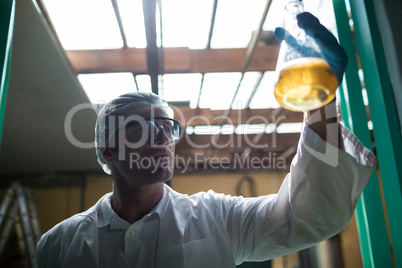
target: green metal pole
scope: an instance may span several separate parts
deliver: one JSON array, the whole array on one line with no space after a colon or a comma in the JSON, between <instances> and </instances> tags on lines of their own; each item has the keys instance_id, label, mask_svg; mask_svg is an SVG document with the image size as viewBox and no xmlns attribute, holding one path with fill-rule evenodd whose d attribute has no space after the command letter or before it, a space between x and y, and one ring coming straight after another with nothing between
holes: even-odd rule
<instances>
[{"instance_id":1,"label":"green metal pole","mask_svg":"<svg viewBox=\"0 0 402 268\"><path fill-rule=\"evenodd\" d=\"M388 238L377 173L374 172L360 199L356 209L356 217L361 249L362 259L364 267L393 267L391 251ZM345 74L345 82L347 86L341 86L339 91L341 99L341 110L345 124L361 141L366 147L372 150L371 138L367 123L368 121L362 95L361 83L358 74L358 67L355 55L355 49L347 12L344 0L334 0L333 3L336 20L339 36L339 40L349 57L349 62Z\"/></svg>"},{"instance_id":2,"label":"green metal pole","mask_svg":"<svg viewBox=\"0 0 402 268\"><path fill-rule=\"evenodd\" d=\"M352 15L354 23L357 48L361 56L360 58L368 96L370 113L373 124L373 130L382 181L390 231L395 261L397 267L402 267L402 141L400 127L387 66L373 4L373 0L356 0L350 2Z\"/></svg>"},{"instance_id":3,"label":"green metal pole","mask_svg":"<svg viewBox=\"0 0 402 268\"><path fill-rule=\"evenodd\" d=\"M1 83L0 84L0 147L1 145L3 128L4 122L6 101L7 95L9 73L10 57L11 45L13 33L14 20L15 14L15 0L1 0L0 3L0 62L2 67L0 70Z\"/></svg>"}]
</instances>

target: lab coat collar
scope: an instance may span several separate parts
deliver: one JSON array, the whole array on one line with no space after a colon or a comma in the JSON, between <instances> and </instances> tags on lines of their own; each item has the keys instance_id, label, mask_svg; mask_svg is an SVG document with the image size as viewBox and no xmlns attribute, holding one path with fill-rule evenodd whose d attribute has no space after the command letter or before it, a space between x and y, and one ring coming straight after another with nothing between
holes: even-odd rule
<instances>
[{"instance_id":1,"label":"lab coat collar","mask_svg":"<svg viewBox=\"0 0 402 268\"><path fill-rule=\"evenodd\" d=\"M158 247L156 261L156 267L168 267L183 268L184 263L183 248L183 236L191 206L190 202L186 197L187 195L178 193L165 184L164 194L161 200L155 208L154 213L158 213L160 217ZM100 199L94 207L84 213L89 217L87 222L97 222L98 228L105 226L112 222L110 201L111 193L108 193ZM98 242L97 229L89 228L91 224L84 224L86 226L82 232L84 239L93 252L94 256L98 256ZM98 259L92 260L98 264Z\"/></svg>"},{"instance_id":2,"label":"lab coat collar","mask_svg":"<svg viewBox=\"0 0 402 268\"><path fill-rule=\"evenodd\" d=\"M110 225L112 229L125 229L130 227L130 223L119 217L116 212L112 209L111 204L111 198L112 194L108 193L99 201L98 212L98 228L101 228ZM168 195L169 189L173 192L169 186L165 185L163 195L161 199L155 207L147 214L143 218L148 217L155 213L159 215L159 218L162 218L167 206L168 200Z\"/></svg>"}]
</instances>

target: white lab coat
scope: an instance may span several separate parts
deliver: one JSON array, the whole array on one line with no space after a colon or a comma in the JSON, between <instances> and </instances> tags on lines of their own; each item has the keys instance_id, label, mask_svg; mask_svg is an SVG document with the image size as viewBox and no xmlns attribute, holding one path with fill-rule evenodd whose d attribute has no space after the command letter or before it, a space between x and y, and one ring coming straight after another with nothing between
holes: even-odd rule
<instances>
[{"instance_id":1,"label":"white lab coat","mask_svg":"<svg viewBox=\"0 0 402 268\"><path fill-rule=\"evenodd\" d=\"M260 261L270 259L306 248L324 240L339 232L350 220L361 192L367 183L376 165L376 160L373 154L363 147L354 135L341 126L345 145L345 151L337 150L333 157L338 157L338 164L335 168L323 162L315 156L311 149L322 152L327 144L308 127L304 127L299 144L297 154L292 163L290 173L286 176L278 194L253 198L233 197L208 191L189 196L178 193L166 186L165 191L168 195L168 200L160 219L158 241L155 266L176 268L185 267L232 267L245 261ZM98 220L99 202L91 208L62 222L42 236L37 248L37 267L98 267Z\"/></svg>"}]
</instances>

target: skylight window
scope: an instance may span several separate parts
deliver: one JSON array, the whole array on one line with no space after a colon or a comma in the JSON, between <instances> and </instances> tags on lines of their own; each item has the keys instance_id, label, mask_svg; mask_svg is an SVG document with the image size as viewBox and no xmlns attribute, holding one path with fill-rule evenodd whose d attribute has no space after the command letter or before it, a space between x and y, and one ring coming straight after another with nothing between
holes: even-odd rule
<instances>
[{"instance_id":1,"label":"skylight window","mask_svg":"<svg viewBox=\"0 0 402 268\"><path fill-rule=\"evenodd\" d=\"M144 21L142 0L118 0L117 2L118 4L123 26L127 41L127 44L129 47L144 48L147 46Z\"/></svg>"},{"instance_id":2,"label":"skylight window","mask_svg":"<svg viewBox=\"0 0 402 268\"><path fill-rule=\"evenodd\" d=\"M196 126L193 128L194 134L201 135L211 135L218 134L220 131L221 127L218 125L203 125L199 126Z\"/></svg>"},{"instance_id":3,"label":"skylight window","mask_svg":"<svg viewBox=\"0 0 402 268\"><path fill-rule=\"evenodd\" d=\"M89 49L121 48L123 43L116 18L112 6L111 1L107 0L60 0L56 1L48 0L43 0L44 4L46 8L63 46L66 50Z\"/></svg>"},{"instance_id":4,"label":"skylight window","mask_svg":"<svg viewBox=\"0 0 402 268\"><path fill-rule=\"evenodd\" d=\"M258 26L265 6L266 0L253 0L253 2L241 0L219 0L217 10L214 30L211 42L211 48L246 48L251 39L252 32L258 29Z\"/></svg>"},{"instance_id":5,"label":"skylight window","mask_svg":"<svg viewBox=\"0 0 402 268\"><path fill-rule=\"evenodd\" d=\"M283 123L278 126L276 130L276 131L278 134L295 133L300 133L302 128L303 123L301 122L297 122L295 123Z\"/></svg>"},{"instance_id":6,"label":"skylight window","mask_svg":"<svg viewBox=\"0 0 402 268\"><path fill-rule=\"evenodd\" d=\"M137 90L132 73L106 73L102 74L81 74L77 76L92 103L97 104L105 103L117 97L122 94L135 91Z\"/></svg>"},{"instance_id":7,"label":"skylight window","mask_svg":"<svg viewBox=\"0 0 402 268\"><path fill-rule=\"evenodd\" d=\"M223 135L229 135L233 134L235 130L235 126L233 125L223 125L221 128L220 134L221 133Z\"/></svg>"},{"instance_id":8,"label":"skylight window","mask_svg":"<svg viewBox=\"0 0 402 268\"><path fill-rule=\"evenodd\" d=\"M257 85L262 75L261 73L257 72L246 72L243 79L238 92L232 106L233 109L244 109L247 107L249 99L251 96L254 89Z\"/></svg>"},{"instance_id":9,"label":"skylight window","mask_svg":"<svg viewBox=\"0 0 402 268\"><path fill-rule=\"evenodd\" d=\"M186 129L186 133L187 135L191 135L194 134L194 128L191 126L187 126Z\"/></svg>"},{"instance_id":10,"label":"skylight window","mask_svg":"<svg viewBox=\"0 0 402 268\"><path fill-rule=\"evenodd\" d=\"M225 125L221 126L217 125L210 125L188 126L186 128L186 133L189 135L195 134L198 135L214 135L218 134L227 135L235 134L239 135L258 134L266 133L267 134L273 133L276 128L276 124L241 124L236 126L232 125ZM300 132L301 124L300 126L298 122L294 124L290 123L282 127L282 133L296 133Z\"/></svg>"},{"instance_id":11,"label":"skylight window","mask_svg":"<svg viewBox=\"0 0 402 268\"><path fill-rule=\"evenodd\" d=\"M255 94L250 103L250 108L253 109L259 109L278 108L280 107L279 103L276 100L274 96L274 86L276 78L276 73L272 71L273 72L265 72L264 76Z\"/></svg>"},{"instance_id":12,"label":"skylight window","mask_svg":"<svg viewBox=\"0 0 402 268\"><path fill-rule=\"evenodd\" d=\"M259 134L264 133L266 128L266 124L241 124L236 127L235 132L237 134Z\"/></svg>"},{"instance_id":13,"label":"skylight window","mask_svg":"<svg viewBox=\"0 0 402 268\"><path fill-rule=\"evenodd\" d=\"M224 110L229 108L234 95L236 89L241 77L241 73L236 73L232 72L230 73L209 73L205 74L205 76L200 101L199 108L209 108L215 110Z\"/></svg>"},{"instance_id":14,"label":"skylight window","mask_svg":"<svg viewBox=\"0 0 402 268\"><path fill-rule=\"evenodd\" d=\"M286 1L272 1L270 8L267 15L267 19L265 21L263 26L263 30L268 31L272 31L277 27L284 27L284 19L283 12ZM305 3L305 1L302 2Z\"/></svg>"},{"instance_id":15,"label":"skylight window","mask_svg":"<svg viewBox=\"0 0 402 268\"><path fill-rule=\"evenodd\" d=\"M200 135L215 135L219 134L226 135L230 135L234 133L236 128L234 125L222 125L224 126L216 125L200 125L194 127L190 126L186 128L186 133L189 135L193 134Z\"/></svg>"},{"instance_id":16,"label":"skylight window","mask_svg":"<svg viewBox=\"0 0 402 268\"><path fill-rule=\"evenodd\" d=\"M149 75L138 75L134 77L136 78L138 89L140 91L148 92L152 92L151 79Z\"/></svg>"},{"instance_id":17,"label":"skylight window","mask_svg":"<svg viewBox=\"0 0 402 268\"><path fill-rule=\"evenodd\" d=\"M123 47L123 40L111 0L43 0L45 6L63 46L66 50L87 49L114 49ZM170 0L168 1L158 1L156 13L157 38L160 43L160 11L162 16L162 43L164 47L186 47L203 50L207 44L214 4L214 0L193 1L181 0ZM207 108L215 110L224 110L229 108L241 77L241 73L208 73L204 75L202 90L200 93L202 74L169 74L159 75L159 93L167 102L190 102L190 108ZM251 2L242 0L219 0L214 24L211 48L246 48L251 40L252 33L258 29L266 4L266 0L255 0ZM91 101L95 103L108 100L123 93L138 90L152 93L150 75L135 75L128 73L108 74L80 74L79 78ZM250 108L257 109L278 108L279 104L274 97L275 72L266 72L254 94L253 92L261 77L260 72L246 72L236 97L231 108L238 109ZM128 47L145 48L147 44L145 30L142 0L117 0ZM332 2L328 0L315 1L304 0L305 10L315 14L325 26L336 31ZM272 1L263 30L272 30L278 26L282 26L284 1ZM367 104L366 92L363 89L363 95Z\"/></svg>"},{"instance_id":18,"label":"skylight window","mask_svg":"<svg viewBox=\"0 0 402 268\"><path fill-rule=\"evenodd\" d=\"M202 49L206 47L208 40L209 30L211 22L211 18L213 7L213 0L192 1L184 0L170 0L168 1L162 1L162 20L163 24L162 28L163 44L164 47L187 47L195 49Z\"/></svg>"},{"instance_id":19,"label":"skylight window","mask_svg":"<svg viewBox=\"0 0 402 268\"><path fill-rule=\"evenodd\" d=\"M191 101L196 102L198 98L198 93L200 88L201 80L201 74L195 73L190 74L165 74L163 77L163 97L165 101L173 101L177 102L184 101Z\"/></svg>"},{"instance_id":20,"label":"skylight window","mask_svg":"<svg viewBox=\"0 0 402 268\"><path fill-rule=\"evenodd\" d=\"M270 134L274 132L276 130L277 126L275 123L271 123L267 125L265 131L266 134Z\"/></svg>"}]
</instances>

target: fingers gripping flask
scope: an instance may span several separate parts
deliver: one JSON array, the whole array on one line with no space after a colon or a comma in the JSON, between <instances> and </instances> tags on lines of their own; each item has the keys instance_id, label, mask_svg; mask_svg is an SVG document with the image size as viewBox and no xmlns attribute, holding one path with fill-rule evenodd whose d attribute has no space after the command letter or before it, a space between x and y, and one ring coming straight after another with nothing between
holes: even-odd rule
<instances>
[{"instance_id":1,"label":"fingers gripping flask","mask_svg":"<svg viewBox=\"0 0 402 268\"><path fill-rule=\"evenodd\" d=\"M321 50L312 37L306 35L303 29L298 27L296 15L305 11L302 2L298 1L292 1L285 5L285 27L286 31L284 40L282 41L278 58L276 69L278 77L275 87L274 95L281 106L286 109L296 111L304 111L317 109L331 102L335 97L335 92L338 86L338 81L336 77L322 53Z\"/></svg>"}]
</instances>

